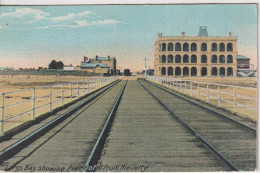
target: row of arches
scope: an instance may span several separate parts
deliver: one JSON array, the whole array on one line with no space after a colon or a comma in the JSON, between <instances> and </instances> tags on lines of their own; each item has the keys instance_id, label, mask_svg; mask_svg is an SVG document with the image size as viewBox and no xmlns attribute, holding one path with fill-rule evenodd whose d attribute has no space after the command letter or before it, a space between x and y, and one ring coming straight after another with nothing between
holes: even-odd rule
<instances>
[{"instance_id":1,"label":"row of arches","mask_svg":"<svg viewBox=\"0 0 260 173\"><path fill-rule=\"evenodd\" d=\"M175 69L172 67L168 67L166 70L166 67L162 67L161 70L161 76L167 76L165 75L172 76L175 74L175 76L198 76L197 67L190 67L192 68L185 67L181 69L181 67L176 67ZM208 70L210 68L204 67L202 67L200 72L200 76L209 76L207 75L216 76L233 76L233 69L232 67L228 67L227 70L223 67L218 68L216 67L211 68L211 70L210 74L208 74Z\"/></svg>"},{"instance_id":2,"label":"row of arches","mask_svg":"<svg viewBox=\"0 0 260 173\"><path fill-rule=\"evenodd\" d=\"M174 58L171 54L166 57L166 55L159 56L160 62L163 63L167 63L197 63L198 61L197 55L192 55L189 57L190 56L186 54L181 57L181 55L177 54ZM226 58L225 55L220 55L219 57L216 55L212 55L211 58L211 63L233 63L233 57L232 55L228 55ZM208 59L207 55L201 55L200 62L203 63L208 63Z\"/></svg>"},{"instance_id":3,"label":"row of arches","mask_svg":"<svg viewBox=\"0 0 260 173\"><path fill-rule=\"evenodd\" d=\"M186 43L182 43L184 44L179 43L175 43L175 45L172 43L167 43L169 44L163 43L161 44L159 44L159 51L174 51L172 50L179 51L197 51L197 43L190 43L192 44ZM231 43L226 43L228 44L222 43L218 43L220 44L214 43L212 43L211 46L211 51L216 51L225 52L227 50L228 52L232 52L233 50L233 44ZM200 46L200 51L208 51L208 44L206 43L201 43Z\"/></svg>"}]
</instances>

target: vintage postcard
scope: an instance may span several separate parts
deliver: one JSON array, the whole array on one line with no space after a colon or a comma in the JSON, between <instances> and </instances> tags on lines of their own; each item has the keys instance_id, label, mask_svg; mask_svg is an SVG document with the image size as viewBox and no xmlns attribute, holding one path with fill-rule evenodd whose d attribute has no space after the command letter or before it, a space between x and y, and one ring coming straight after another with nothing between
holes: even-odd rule
<instances>
[{"instance_id":1,"label":"vintage postcard","mask_svg":"<svg viewBox=\"0 0 260 173\"><path fill-rule=\"evenodd\" d=\"M0 3L0 154L0 170L6 172L159 172L196 172L257 171L257 157L258 67L258 3L218 3L212 4L208 3L116 4L47 4L40 5L4 4Z\"/></svg>"}]
</instances>

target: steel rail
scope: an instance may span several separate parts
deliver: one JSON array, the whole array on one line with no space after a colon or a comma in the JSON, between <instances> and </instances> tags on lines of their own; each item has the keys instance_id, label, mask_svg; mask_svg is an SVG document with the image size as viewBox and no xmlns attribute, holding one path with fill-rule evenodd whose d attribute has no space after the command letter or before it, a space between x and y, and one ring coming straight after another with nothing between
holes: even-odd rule
<instances>
[{"instance_id":1,"label":"steel rail","mask_svg":"<svg viewBox=\"0 0 260 173\"><path fill-rule=\"evenodd\" d=\"M98 150L97 149L103 139L103 142L105 137L106 139L105 132L108 132L109 129L108 128L111 123L112 123L113 119L114 116L120 103L122 97L125 89L127 85L128 81L129 80L127 80L124 85L120 92L116 101L114 104L114 105L109 114L107 119L99 136L85 164L82 171L84 172L88 171L92 171L93 170L88 168L94 168L91 165L94 161L95 163L94 156L98 157L97 156L96 154Z\"/></svg>"},{"instance_id":2,"label":"steel rail","mask_svg":"<svg viewBox=\"0 0 260 173\"><path fill-rule=\"evenodd\" d=\"M216 149L207 141L194 129L187 123L182 119L170 108L165 104L157 97L147 88L140 82L138 81L139 84L151 95L164 107L185 127L200 141L207 147L205 148L207 148L214 153L217 158L218 158L223 162L231 169L234 171L241 171L238 168L227 159Z\"/></svg>"},{"instance_id":3,"label":"steel rail","mask_svg":"<svg viewBox=\"0 0 260 173\"><path fill-rule=\"evenodd\" d=\"M73 113L84 106L85 105L99 96L109 89L116 85L120 80L117 80L102 88L89 98L87 99L83 102L62 114L34 131L29 134L13 144L9 146L0 152L0 164L17 153L25 147L29 145L30 143L31 142L37 139L45 133L52 129L57 124L63 121L64 120Z\"/></svg>"},{"instance_id":4,"label":"steel rail","mask_svg":"<svg viewBox=\"0 0 260 173\"><path fill-rule=\"evenodd\" d=\"M149 81L147 82L158 88L165 91L170 94L176 96L180 98L196 105L211 112L216 116L218 116L235 124L255 134L256 134L256 129L253 128L241 123L230 118L225 116L218 112L206 107L202 105L197 103L197 102L191 100L183 97L183 96L178 95L162 87L157 85L152 82ZM212 95L211 97L213 97Z\"/></svg>"}]
</instances>

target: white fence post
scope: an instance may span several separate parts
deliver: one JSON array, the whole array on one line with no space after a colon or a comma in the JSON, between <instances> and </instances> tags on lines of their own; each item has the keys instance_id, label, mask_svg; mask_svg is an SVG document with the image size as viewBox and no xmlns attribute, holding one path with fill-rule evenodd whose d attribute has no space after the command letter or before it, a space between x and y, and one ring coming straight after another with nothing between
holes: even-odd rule
<instances>
[{"instance_id":1,"label":"white fence post","mask_svg":"<svg viewBox=\"0 0 260 173\"><path fill-rule=\"evenodd\" d=\"M62 105L64 105L64 85L62 85Z\"/></svg>"},{"instance_id":2,"label":"white fence post","mask_svg":"<svg viewBox=\"0 0 260 173\"><path fill-rule=\"evenodd\" d=\"M90 91L90 80L88 80L88 94Z\"/></svg>"},{"instance_id":3,"label":"white fence post","mask_svg":"<svg viewBox=\"0 0 260 173\"><path fill-rule=\"evenodd\" d=\"M85 81L83 81L83 96L85 92Z\"/></svg>"},{"instance_id":4,"label":"white fence post","mask_svg":"<svg viewBox=\"0 0 260 173\"><path fill-rule=\"evenodd\" d=\"M187 80L185 80L185 92L187 95Z\"/></svg>"},{"instance_id":5,"label":"white fence post","mask_svg":"<svg viewBox=\"0 0 260 173\"><path fill-rule=\"evenodd\" d=\"M190 80L191 84L191 96L193 96L193 82L191 81Z\"/></svg>"},{"instance_id":6,"label":"white fence post","mask_svg":"<svg viewBox=\"0 0 260 173\"><path fill-rule=\"evenodd\" d=\"M3 92L2 97L2 111L1 124L1 136L5 135L4 134L4 115L5 101L5 95Z\"/></svg>"},{"instance_id":7,"label":"white fence post","mask_svg":"<svg viewBox=\"0 0 260 173\"><path fill-rule=\"evenodd\" d=\"M52 112L52 85L50 88L50 112Z\"/></svg>"},{"instance_id":8,"label":"white fence post","mask_svg":"<svg viewBox=\"0 0 260 173\"><path fill-rule=\"evenodd\" d=\"M78 94L78 99L79 97L79 82L77 82Z\"/></svg>"},{"instance_id":9,"label":"white fence post","mask_svg":"<svg viewBox=\"0 0 260 173\"><path fill-rule=\"evenodd\" d=\"M221 96L220 89L220 85L218 85L218 105L220 108L221 104Z\"/></svg>"},{"instance_id":10,"label":"white fence post","mask_svg":"<svg viewBox=\"0 0 260 173\"><path fill-rule=\"evenodd\" d=\"M200 100L200 84L198 82L198 97Z\"/></svg>"},{"instance_id":11,"label":"white fence post","mask_svg":"<svg viewBox=\"0 0 260 173\"><path fill-rule=\"evenodd\" d=\"M209 88L207 83L207 101L209 104Z\"/></svg>"},{"instance_id":12,"label":"white fence post","mask_svg":"<svg viewBox=\"0 0 260 173\"><path fill-rule=\"evenodd\" d=\"M234 87L234 111L237 112L237 102L236 98L237 92L237 87Z\"/></svg>"},{"instance_id":13,"label":"white fence post","mask_svg":"<svg viewBox=\"0 0 260 173\"><path fill-rule=\"evenodd\" d=\"M71 82L71 96L70 97L72 102L72 93L73 93L72 89L73 87Z\"/></svg>"},{"instance_id":14,"label":"white fence post","mask_svg":"<svg viewBox=\"0 0 260 173\"><path fill-rule=\"evenodd\" d=\"M35 118L35 88L33 88L33 91L32 98L33 96L32 101L32 112L33 110L32 117L33 121Z\"/></svg>"}]
</instances>

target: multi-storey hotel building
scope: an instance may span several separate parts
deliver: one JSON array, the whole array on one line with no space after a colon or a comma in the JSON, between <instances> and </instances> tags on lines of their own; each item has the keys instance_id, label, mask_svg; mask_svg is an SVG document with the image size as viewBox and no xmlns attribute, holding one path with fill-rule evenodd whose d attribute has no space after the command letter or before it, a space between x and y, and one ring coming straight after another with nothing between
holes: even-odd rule
<instances>
[{"instance_id":1,"label":"multi-storey hotel building","mask_svg":"<svg viewBox=\"0 0 260 173\"><path fill-rule=\"evenodd\" d=\"M237 52L237 37L232 37L230 31L226 37L208 36L207 29L204 25L200 29L198 36L185 36L185 33L183 32L178 36L162 36L162 34L158 34L158 39L154 43L154 52L155 76L171 76L175 77L194 76L236 76L236 72L237 64L236 60Z\"/></svg>"}]
</instances>

